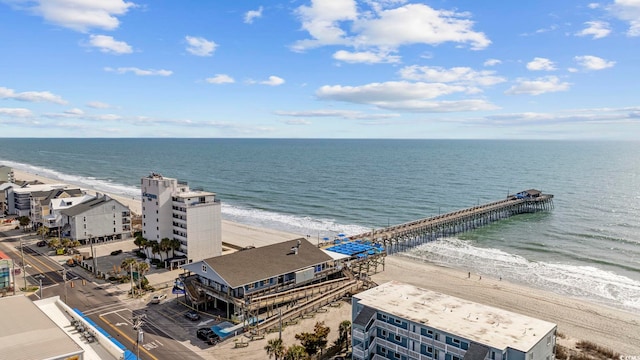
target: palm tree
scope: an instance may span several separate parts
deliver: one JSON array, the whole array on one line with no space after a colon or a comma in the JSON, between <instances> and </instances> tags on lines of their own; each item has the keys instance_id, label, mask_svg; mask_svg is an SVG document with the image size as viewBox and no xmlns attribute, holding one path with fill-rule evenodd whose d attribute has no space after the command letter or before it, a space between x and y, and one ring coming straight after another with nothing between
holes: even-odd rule
<instances>
[{"instance_id":1,"label":"palm tree","mask_svg":"<svg viewBox=\"0 0 640 360\"><path fill-rule=\"evenodd\" d=\"M131 266L137 264L137 260L134 258L125 258L122 262L120 266L121 266L121 269L123 269L132 276L131 271Z\"/></svg>"},{"instance_id":2,"label":"palm tree","mask_svg":"<svg viewBox=\"0 0 640 360\"><path fill-rule=\"evenodd\" d=\"M150 267L148 263L144 261L140 262L137 262L136 264L139 274L139 280L140 288L142 288L142 281L144 278L145 273L150 269Z\"/></svg>"},{"instance_id":3,"label":"palm tree","mask_svg":"<svg viewBox=\"0 0 640 360\"><path fill-rule=\"evenodd\" d=\"M43 226L40 226L37 230L37 235L39 235L41 236L43 241L44 241L44 237L49 233L49 229Z\"/></svg>"},{"instance_id":4,"label":"palm tree","mask_svg":"<svg viewBox=\"0 0 640 360\"><path fill-rule=\"evenodd\" d=\"M64 238L62 239L61 240L61 246L66 248L69 247L72 242L69 238Z\"/></svg>"},{"instance_id":5,"label":"palm tree","mask_svg":"<svg viewBox=\"0 0 640 360\"><path fill-rule=\"evenodd\" d=\"M276 338L274 339L270 339L267 344L264 348L267 353L269 357L270 360L272 356L275 356L275 360L278 360L278 358L284 355L285 349L282 339Z\"/></svg>"},{"instance_id":6,"label":"palm tree","mask_svg":"<svg viewBox=\"0 0 640 360\"><path fill-rule=\"evenodd\" d=\"M77 247L81 245L80 241L76 239L75 241L74 239L70 245L73 248Z\"/></svg>"},{"instance_id":7,"label":"palm tree","mask_svg":"<svg viewBox=\"0 0 640 360\"><path fill-rule=\"evenodd\" d=\"M304 360L309 359L309 355L306 352L304 347L300 345L295 344L295 345L290 346L286 351L284 355L283 360Z\"/></svg>"},{"instance_id":8,"label":"palm tree","mask_svg":"<svg viewBox=\"0 0 640 360\"><path fill-rule=\"evenodd\" d=\"M145 248L148 241L148 240L143 237L141 236L143 235L138 234L135 239L134 242L135 245L138 246L138 250L141 251L144 246Z\"/></svg>"},{"instance_id":9,"label":"palm tree","mask_svg":"<svg viewBox=\"0 0 640 360\"><path fill-rule=\"evenodd\" d=\"M152 257L155 259L155 254L159 254L161 252L159 243L155 240L153 240L149 242L150 248L151 246L151 251L153 255Z\"/></svg>"},{"instance_id":10,"label":"palm tree","mask_svg":"<svg viewBox=\"0 0 640 360\"><path fill-rule=\"evenodd\" d=\"M172 256L175 257L175 251L181 249L181 242L177 239L171 239L170 242L170 248L172 251Z\"/></svg>"},{"instance_id":11,"label":"palm tree","mask_svg":"<svg viewBox=\"0 0 640 360\"><path fill-rule=\"evenodd\" d=\"M61 244L60 239L56 237L50 239L48 244L50 248L55 249L57 249Z\"/></svg>"},{"instance_id":12,"label":"palm tree","mask_svg":"<svg viewBox=\"0 0 640 360\"><path fill-rule=\"evenodd\" d=\"M349 343L348 341L349 335L351 331L351 322L348 320L343 320L339 325L339 341L340 345L345 344L346 346L346 350L348 350Z\"/></svg>"},{"instance_id":13,"label":"palm tree","mask_svg":"<svg viewBox=\"0 0 640 360\"><path fill-rule=\"evenodd\" d=\"M159 244L160 247L159 248L160 250L166 252L166 255L165 260L169 258L169 256L168 254L171 249L170 243L171 245L171 241L170 239L165 237L166 238L161 239L160 243Z\"/></svg>"}]
</instances>

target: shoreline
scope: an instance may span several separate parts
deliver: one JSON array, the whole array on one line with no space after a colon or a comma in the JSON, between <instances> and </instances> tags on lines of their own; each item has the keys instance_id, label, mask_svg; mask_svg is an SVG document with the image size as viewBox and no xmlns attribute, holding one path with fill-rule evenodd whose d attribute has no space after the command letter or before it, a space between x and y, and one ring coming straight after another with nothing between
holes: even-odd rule
<instances>
[{"instance_id":1,"label":"shoreline","mask_svg":"<svg viewBox=\"0 0 640 360\"><path fill-rule=\"evenodd\" d=\"M624 355L640 355L640 337L640 315L615 308L570 297L531 287L489 277L480 278L477 273L468 278L468 272L459 268L441 266L400 255L393 255L386 258L385 270L372 276L373 280L380 284L391 280L398 280L420 287L534 317L558 324L558 331L566 336L565 340L558 337L558 343L570 347L578 340L588 340L617 351ZM305 236L271 229L259 228L222 219L222 241L242 247L252 245L258 247ZM60 181L14 169L15 178L21 180L39 180L44 183L64 183ZM132 212L141 214L141 202L136 199L105 193L111 197L130 207ZM64 182L81 188L92 195L97 191L76 184Z\"/></svg>"}]
</instances>

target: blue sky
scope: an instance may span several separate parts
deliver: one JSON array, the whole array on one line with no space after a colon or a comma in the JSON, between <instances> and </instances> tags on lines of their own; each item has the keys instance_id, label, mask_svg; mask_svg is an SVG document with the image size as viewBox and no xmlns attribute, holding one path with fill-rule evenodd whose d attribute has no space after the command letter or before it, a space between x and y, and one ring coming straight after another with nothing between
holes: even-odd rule
<instances>
[{"instance_id":1,"label":"blue sky","mask_svg":"<svg viewBox=\"0 0 640 360\"><path fill-rule=\"evenodd\" d=\"M238 1L0 0L0 137L166 137L343 138L605 139L632 140L640 139L640 74L640 0L578 1L478 1L328 0L272 2Z\"/></svg>"}]
</instances>

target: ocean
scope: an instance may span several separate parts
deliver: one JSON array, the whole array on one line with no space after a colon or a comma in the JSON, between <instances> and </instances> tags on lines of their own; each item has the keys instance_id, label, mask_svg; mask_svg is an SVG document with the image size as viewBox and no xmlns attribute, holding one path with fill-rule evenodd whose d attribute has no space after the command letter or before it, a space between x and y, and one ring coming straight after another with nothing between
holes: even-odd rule
<instances>
[{"instance_id":1,"label":"ocean","mask_svg":"<svg viewBox=\"0 0 640 360\"><path fill-rule=\"evenodd\" d=\"M640 142L560 141L424 140L234 139L0 139L0 164L102 191L140 199L139 179L153 172L187 181L191 187L217 193L222 202L223 218L240 223L286 231L319 239L343 233L352 235L501 199L507 195L532 188L555 195L553 211L515 216L472 231L417 247L403 255L507 280L633 311L640 310Z\"/></svg>"}]
</instances>

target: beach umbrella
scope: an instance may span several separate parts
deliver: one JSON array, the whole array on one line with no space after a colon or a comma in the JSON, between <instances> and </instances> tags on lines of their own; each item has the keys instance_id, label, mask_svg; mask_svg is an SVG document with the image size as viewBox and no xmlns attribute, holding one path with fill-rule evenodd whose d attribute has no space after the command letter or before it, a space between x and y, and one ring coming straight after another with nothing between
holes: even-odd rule
<instances>
[{"instance_id":1,"label":"beach umbrella","mask_svg":"<svg viewBox=\"0 0 640 360\"><path fill-rule=\"evenodd\" d=\"M342 237L347 236L343 233L339 233L338 236L340 237Z\"/></svg>"}]
</instances>

